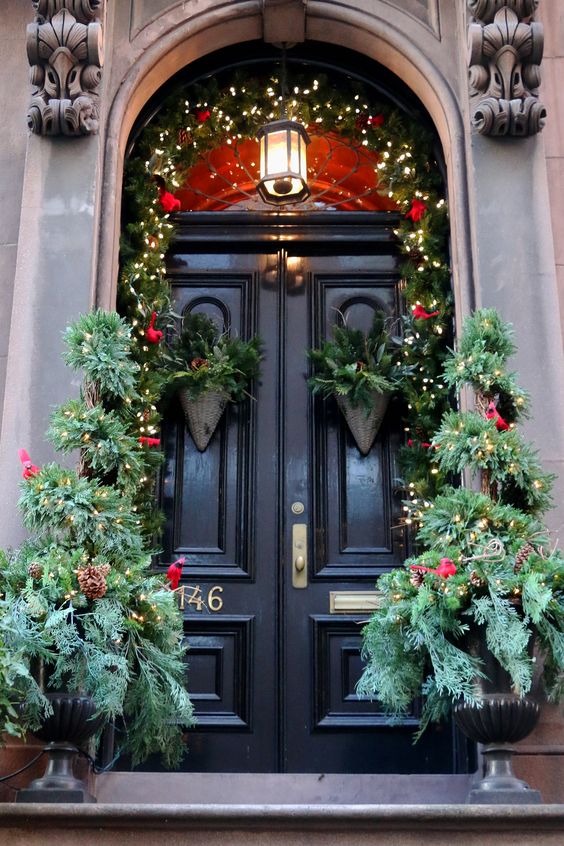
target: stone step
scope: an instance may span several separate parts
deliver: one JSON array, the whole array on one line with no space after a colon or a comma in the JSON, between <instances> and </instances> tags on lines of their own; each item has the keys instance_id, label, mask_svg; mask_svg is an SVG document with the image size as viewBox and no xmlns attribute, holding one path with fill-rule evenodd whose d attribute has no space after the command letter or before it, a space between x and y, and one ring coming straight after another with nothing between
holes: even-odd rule
<instances>
[{"instance_id":1,"label":"stone step","mask_svg":"<svg viewBox=\"0 0 564 846\"><path fill-rule=\"evenodd\" d=\"M306 805L302 804L228 805L216 804L182 805L118 804L76 805L6 804L0 815L0 846L77 846L161 846L282 846L432 846L454 846L562 846L564 839L564 805L527 806L405 805Z\"/></svg>"},{"instance_id":2,"label":"stone step","mask_svg":"<svg viewBox=\"0 0 564 846\"><path fill-rule=\"evenodd\" d=\"M96 777L93 789L99 803L144 804L173 804L286 805L333 805L337 804L358 805L372 804L387 805L412 803L428 804L464 803L475 775L431 775L299 773L193 773L117 772L113 771Z\"/></svg>"}]
</instances>

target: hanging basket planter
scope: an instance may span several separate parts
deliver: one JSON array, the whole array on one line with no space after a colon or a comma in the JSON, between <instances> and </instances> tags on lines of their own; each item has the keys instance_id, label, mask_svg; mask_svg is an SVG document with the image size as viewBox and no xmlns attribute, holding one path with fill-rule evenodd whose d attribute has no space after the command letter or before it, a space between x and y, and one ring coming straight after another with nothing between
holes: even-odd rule
<instances>
[{"instance_id":1,"label":"hanging basket planter","mask_svg":"<svg viewBox=\"0 0 564 846\"><path fill-rule=\"evenodd\" d=\"M197 449L201 452L205 451L216 429L228 401L228 395L220 391L208 391L203 393L195 399L190 398L188 389L180 388L177 393L184 412L186 422Z\"/></svg>"},{"instance_id":2,"label":"hanging basket planter","mask_svg":"<svg viewBox=\"0 0 564 846\"><path fill-rule=\"evenodd\" d=\"M344 416L358 448L362 455L367 455L373 444L380 427L389 403L390 395L385 393L372 392L373 404L369 411L361 405L353 406L347 396L336 395L337 403Z\"/></svg>"}]
</instances>

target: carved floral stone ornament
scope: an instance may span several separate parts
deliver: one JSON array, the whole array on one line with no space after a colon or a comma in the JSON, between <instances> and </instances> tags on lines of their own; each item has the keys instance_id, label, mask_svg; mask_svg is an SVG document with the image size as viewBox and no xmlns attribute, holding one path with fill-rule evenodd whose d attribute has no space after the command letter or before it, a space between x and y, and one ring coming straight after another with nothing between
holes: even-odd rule
<instances>
[{"instance_id":1,"label":"carved floral stone ornament","mask_svg":"<svg viewBox=\"0 0 564 846\"><path fill-rule=\"evenodd\" d=\"M31 68L30 77L34 90L27 117L29 129L36 134L53 136L57 135L74 136L89 135L97 132L99 121L98 97L96 90L100 82L103 62L103 32L101 23L95 19L102 10L102 0L32 0L37 19L27 28L27 53Z\"/></svg>"},{"instance_id":2,"label":"carved floral stone ornament","mask_svg":"<svg viewBox=\"0 0 564 846\"><path fill-rule=\"evenodd\" d=\"M480 134L498 136L508 135L524 137L536 134L543 128L547 111L537 96L541 78L540 65L543 54L544 41L543 26L532 19L540 0L468 0L468 6L476 21L470 24L468 38L471 94L477 99L472 118L473 125Z\"/></svg>"}]
</instances>

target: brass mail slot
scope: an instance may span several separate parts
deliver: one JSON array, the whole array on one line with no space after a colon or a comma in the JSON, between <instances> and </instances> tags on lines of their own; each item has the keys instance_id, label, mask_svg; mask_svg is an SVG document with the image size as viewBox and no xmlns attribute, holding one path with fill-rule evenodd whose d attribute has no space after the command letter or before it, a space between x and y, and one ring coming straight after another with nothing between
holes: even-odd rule
<instances>
[{"instance_id":1,"label":"brass mail slot","mask_svg":"<svg viewBox=\"0 0 564 846\"><path fill-rule=\"evenodd\" d=\"M329 595L330 599L330 614L346 614L369 613L378 608L381 602L381 594L377 591L331 591Z\"/></svg>"}]
</instances>

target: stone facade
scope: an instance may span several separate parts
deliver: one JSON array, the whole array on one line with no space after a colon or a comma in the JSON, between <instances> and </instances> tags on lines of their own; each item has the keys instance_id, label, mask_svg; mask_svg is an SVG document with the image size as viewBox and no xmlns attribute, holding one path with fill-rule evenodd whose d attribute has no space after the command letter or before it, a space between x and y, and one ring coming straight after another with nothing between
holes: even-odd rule
<instances>
[{"instance_id":1,"label":"stone facade","mask_svg":"<svg viewBox=\"0 0 564 846\"><path fill-rule=\"evenodd\" d=\"M515 365L532 396L535 419L523 434L536 442L547 468L561 475L555 501L564 503L564 419L562 337L564 296L564 96L560 82L564 73L564 11L559 0L541 0L535 19L545 25L544 82L539 92L548 116L544 131L525 138L489 138L470 130L475 108L468 91L467 35L471 14L464 0L249 0L182 2L175 0L108 0L105 11L105 68L98 95L99 75L89 70L75 96L96 96L95 111L70 124L76 137L41 137L41 122L28 134L26 117L30 95L26 54L26 27L34 21L32 2L3 0L0 34L0 100L3 118L3 142L0 148L0 313L3 319L0 340L0 510L0 546L16 545L24 535L15 506L20 470L16 449L25 446L38 464L53 458L43 436L51 407L77 389L60 360L61 332L70 321L96 303L111 308L115 297L123 157L130 129L144 104L177 70L215 49L271 36L273 21L286 20L289 35L347 47L379 61L400 77L422 101L435 123L445 152L452 226L452 250L458 322L474 305L495 306L514 323L521 351ZM562 721L551 715L524 751L523 765L531 782L545 777L547 798L564 800L564 790L555 774L562 760L558 753L545 760L543 750L564 751ZM102 26L85 13L104 5L91 0L35 0L37 11L51 19L72 6L77 27ZM84 68L101 68L101 51L91 46L91 52L78 63ZM35 85L45 70L46 55L31 51ZM563 506L551 513L552 528L562 526ZM539 67L540 53L527 53L531 66ZM527 77L530 90L539 79L531 70ZM72 101L68 88L57 99Z\"/></svg>"}]
</instances>

